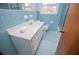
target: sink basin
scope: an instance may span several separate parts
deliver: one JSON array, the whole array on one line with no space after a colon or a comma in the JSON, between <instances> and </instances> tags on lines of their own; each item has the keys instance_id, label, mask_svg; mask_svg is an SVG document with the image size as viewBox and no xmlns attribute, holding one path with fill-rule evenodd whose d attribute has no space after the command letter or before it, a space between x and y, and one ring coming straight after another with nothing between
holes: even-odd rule
<instances>
[{"instance_id":1,"label":"sink basin","mask_svg":"<svg viewBox=\"0 0 79 59\"><path fill-rule=\"evenodd\" d=\"M27 25L23 26L20 28L19 29L20 34L21 33L25 33L27 30L28 32L34 30L32 29L36 29L33 27L38 27L35 25L39 25L40 21L35 21L35 22L32 20L30 20Z\"/></svg>"},{"instance_id":2,"label":"sink basin","mask_svg":"<svg viewBox=\"0 0 79 59\"><path fill-rule=\"evenodd\" d=\"M33 22L35 21L32 20L28 22L27 27L26 25L21 27L20 29L19 27L19 32L22 33L28 32L33 30L34 28L35 30L34 26L35 28L36 24L37 26L40 21Z\"/></svg>"},{"instance_id":3,"label":"sink basin","mask_svg":"<svg viewBox=\"0 0 79 59\"><path fill-rule=\"evenodd\" d=\"M11 28L7 29L9 35L16 36L21 38L28 39L30 40L35 34L39 29L40 28L43 26L44 22L36 21L31 20L31 21L26 22Z\"/></svg>"}]
</instances>

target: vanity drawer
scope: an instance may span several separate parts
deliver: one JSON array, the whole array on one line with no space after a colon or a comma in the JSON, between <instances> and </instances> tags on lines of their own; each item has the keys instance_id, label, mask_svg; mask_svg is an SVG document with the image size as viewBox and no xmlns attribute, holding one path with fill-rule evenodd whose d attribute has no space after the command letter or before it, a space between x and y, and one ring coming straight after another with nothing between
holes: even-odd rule
<instances>
[{"instance_id":1,"label":"vanity drawer","mask_svg":"<svg viewBox=\"0 0 79 59\"><path fill-rule=\"evenodd\" d=\"M39 45L44 32L42 27L34 36L32 39L32 46L34 51L36 52L37 49Z\"/></svg>"},{"instance_id":2,"label":"vanity drawer","mask_svg":"<svg viewBox=\"0 0 79 59\"><path fill-rule=\"evenodd\" d=\"M38 35L35 35L32 39L32 47L35 52L36 52L36 48L37 49L39 42L38 44L38 39L39 39Z\"/></svg>"}]
</instances>

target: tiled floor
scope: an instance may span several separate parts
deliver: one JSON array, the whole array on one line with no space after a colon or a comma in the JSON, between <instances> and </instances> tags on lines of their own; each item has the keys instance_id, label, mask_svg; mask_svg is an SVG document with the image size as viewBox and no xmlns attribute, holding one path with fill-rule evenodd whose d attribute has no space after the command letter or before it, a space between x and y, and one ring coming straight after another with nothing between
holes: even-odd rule
<instances>
[{"instance_id":1,"label":"tiled floor","mask_svg":"<svg viewBox=\"0 0 79 59\"><path fill-rule=\"evenodd\" d=\"M60 36L58 31L49 31L45 33L42 39L39 47L36 53L38 55L54 55L59 41Z\"/></svg>"}]
</instances>

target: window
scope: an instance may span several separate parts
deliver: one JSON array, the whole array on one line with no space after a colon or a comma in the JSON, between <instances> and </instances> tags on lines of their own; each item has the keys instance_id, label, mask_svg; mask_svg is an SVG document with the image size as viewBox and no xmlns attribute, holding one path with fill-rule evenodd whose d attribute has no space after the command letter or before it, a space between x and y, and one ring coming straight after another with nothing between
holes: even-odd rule
<instances>
[{"instance_id":1,"label":"window","mask_svg":"<svg viewBox=\"0 0 79 59\"><path fill-rule=\"evenodd\" d=\"M23 3L23 9L28 11L32 11L33 10L32 3Z\"/></svg>"},{"instance_id":2,"label":"window","mask_svg":"<svg viewBox=\"0 0 79 59\"><path fill-rule=\"evenodd\" d=\"M58 4L54 3L50 4L52 3L43 3L42 5L41 3L40 13L43 14L57 14L58 12Z\"/></svg>"}]
</instances>

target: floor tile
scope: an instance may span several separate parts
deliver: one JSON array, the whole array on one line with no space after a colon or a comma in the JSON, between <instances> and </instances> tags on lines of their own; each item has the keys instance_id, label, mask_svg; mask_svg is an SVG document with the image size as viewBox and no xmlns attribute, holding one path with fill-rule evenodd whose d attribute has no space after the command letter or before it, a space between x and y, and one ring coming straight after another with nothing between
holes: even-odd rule
<instances>
[{"instance_id":1,"label":"floor tile","mask_svg":"<svg viewBox=\"0 0 79 59\"><path fill-rule=\"evenodd\" d=\"M57 31L49 31L45 33L41 41L37 51L36 54L39 55L54 55L59 41L60 35L59 37L59 32Z\"/></svg>"}]
</instances>

